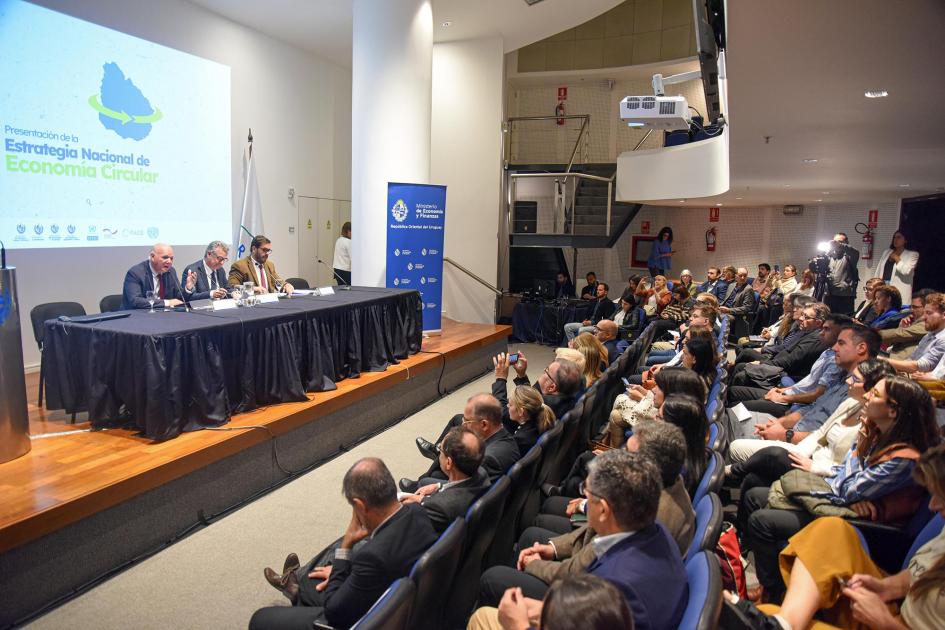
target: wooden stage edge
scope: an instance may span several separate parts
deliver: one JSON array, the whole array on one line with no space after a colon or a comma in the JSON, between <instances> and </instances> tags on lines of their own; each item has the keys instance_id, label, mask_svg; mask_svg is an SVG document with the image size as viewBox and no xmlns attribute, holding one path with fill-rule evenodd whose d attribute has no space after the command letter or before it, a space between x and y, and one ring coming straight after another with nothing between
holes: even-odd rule
<instances>
[{"instance_id":1,"label":"wooden stage edge","mask_svg":"<svg viewBox=\"0 0 945 630\"><path fill-rule=\"evenodd\" d=\"M49 434L32 442L32 452L0 466L0 553L6 552L254 446L272 439L268 431L248 428L244 431L195 431L165 442L155 443L125 429L71 433L73 429L89 428L87 421L72 425L63 413L48 412L36 406L38 375L27 375L32 434ZM442 334L423 339L422 351L381 372L363 373L359 378L342 380L335 391L309 394L307 402L287 403L269 406L234 416L226 427L264 425L277 437L317 420L364 398L376 395L430 370L440 370L446 360L456 358L507 338L512 331L510 326L459 323L444 318Z\"/></svg>"}]
</instances>

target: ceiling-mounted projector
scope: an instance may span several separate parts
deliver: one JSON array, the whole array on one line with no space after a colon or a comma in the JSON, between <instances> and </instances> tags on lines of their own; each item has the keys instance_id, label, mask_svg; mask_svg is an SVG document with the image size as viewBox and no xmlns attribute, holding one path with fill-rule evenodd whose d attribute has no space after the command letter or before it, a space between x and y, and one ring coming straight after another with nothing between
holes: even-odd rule
<instances>
[{"instance_id":1,"label":"ceiling-mounted projector","mask_svg":"<svg viewBox=\"0 0 945 630\"><path fill-rule=\"evenodd\" d=\"M620 101L620 118L632 127L643 127L668 131L677 130L688 130L691 122L688 103L684 96L628 96Z\"/></svg>"}]
</instances>

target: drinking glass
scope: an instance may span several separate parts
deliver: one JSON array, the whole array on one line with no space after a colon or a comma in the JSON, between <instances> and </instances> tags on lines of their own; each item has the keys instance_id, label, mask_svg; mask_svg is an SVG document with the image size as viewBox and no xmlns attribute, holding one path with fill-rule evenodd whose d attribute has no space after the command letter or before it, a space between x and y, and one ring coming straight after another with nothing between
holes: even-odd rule
<instances>
[{"instance_id":1,"label":"drinking glass","mask_svg":"<svg viewBox=\"0 0 945 630\"><path fill-rule=\"evenodd\" d=\"M150 307L149 313L154 313L154 305L157 300L157 297L152 289L146 292L146 298L149 303Z\"/></svg>"},{"instance_id":2,"label":"drinking glass","mask_svg":"<svg viewBox=\"0 0 945 630\"><path fill-rule=\"evenodd\" d=\"M242 289L238 286L236 286L231 290L230 295L238 305L242 296Z\"/></svg>"},{"instance_id":3,"label":"drinking glass","mask_svg":"<svg viewBox=\"0 0 945 630\"><path fill-rule=\"evenodd\" d=\"M281 278L276 278L274 281L275 288L276 288L278 293L281 293L283 289L284 284L284 280Z\"/></svg>"}]
</instances>

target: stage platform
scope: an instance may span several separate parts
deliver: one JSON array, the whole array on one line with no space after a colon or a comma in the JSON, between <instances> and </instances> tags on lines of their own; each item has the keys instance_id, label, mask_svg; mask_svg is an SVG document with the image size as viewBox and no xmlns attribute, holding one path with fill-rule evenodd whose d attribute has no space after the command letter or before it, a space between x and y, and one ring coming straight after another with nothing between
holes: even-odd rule
<instances>
[{"instance_id":1,"label":"stage platform","mask_svg":"<svg viewBox=\"0 0 945 630\"><path fill-rule=\"evenodd\" d=\"M442 335L423 339L422 351L379 373L363 373L359 378L340 381L336 391L309 394L306 402L278 404L235 416L223 431L200 430L163 442L153 442L125 429L90 431L81 413L74 425L67 414L37 408L38 374L27 375L31 433L34 437L31 453L0 466L0 616L0 628L15 624L82 590L89 581L122 568L173 539L287 481L290 473L313 467L417 411L451 389L490 370L492 354L505 350L511 327L460 323L445 319Z\"/></svg>"}]
</instances>

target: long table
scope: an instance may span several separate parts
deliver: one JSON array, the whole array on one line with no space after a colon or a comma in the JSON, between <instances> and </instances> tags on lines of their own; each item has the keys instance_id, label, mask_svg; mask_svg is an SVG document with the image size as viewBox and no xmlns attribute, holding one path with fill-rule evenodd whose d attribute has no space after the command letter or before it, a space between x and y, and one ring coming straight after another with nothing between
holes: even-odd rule
<instances>
[{"instance_id":1,"label":"long table","mask_svg":"<svg viewBox=\"0 0 945 630\"><path fill-rule=\"evenodd\" d=\"M43 354L48 408L87 412L94 428L106 428L134 423L144 436L157 440L173 438L182 432L222 425L234 414L274 403L306 400L306 393L333 390L337 380L356 377L363 371L382 371L420 349L422 334L422 304L418 291L357 287L328 296L295 297L253 307L214 311L132 311L127 318L91 323L47 321Z\"/></svg>"}]
</instances>

